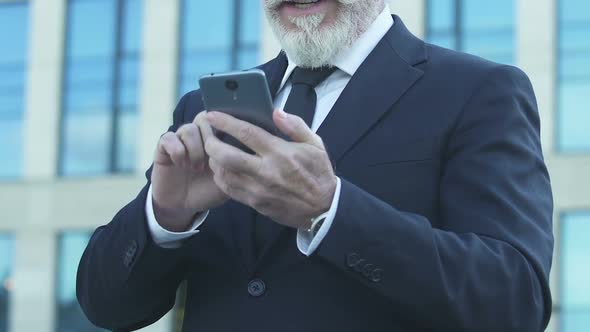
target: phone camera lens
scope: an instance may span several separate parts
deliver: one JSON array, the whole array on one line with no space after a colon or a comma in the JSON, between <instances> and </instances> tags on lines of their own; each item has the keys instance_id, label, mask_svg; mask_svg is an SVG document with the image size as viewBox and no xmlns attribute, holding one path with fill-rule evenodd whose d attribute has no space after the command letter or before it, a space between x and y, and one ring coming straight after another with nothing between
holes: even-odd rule
<instances>
[{"instance_id":1,"label":"phone camera lens","mask_svg":"<svg viewBox=\"0 0 590 332\"><path fill-rule=\"evenodd\" d=\"M234 80L227 80L225 83L225 87L229 90L234 91L238 89L238 83Z\"/></svg>"}]
</instances>

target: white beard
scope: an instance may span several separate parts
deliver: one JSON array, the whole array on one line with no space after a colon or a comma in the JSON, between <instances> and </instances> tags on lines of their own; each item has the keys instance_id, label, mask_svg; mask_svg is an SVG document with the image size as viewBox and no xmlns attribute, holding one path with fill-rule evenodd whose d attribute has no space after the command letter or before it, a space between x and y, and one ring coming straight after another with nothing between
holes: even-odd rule
<instances>
[{"instance_id":1,"label":"white beard","mask_svg":"<svg viewBox=\"0 0 590 332\"><path fill-rule=\"evenodd\" d=\"M281 22L278 11L267 5L265 10L272 30L289 58L299 66L311 68L318 68L331 65L336 56L354 43L362 33L364 33L383 9L384 3L379 0L337 0L340 4L340 9L334 22L327 26L319 27L325 17L323 13L288 18L299 29L295 30L288 30ZM271 2L280 3L280 0L271 0Z\"/></svg>"}]
</instances>

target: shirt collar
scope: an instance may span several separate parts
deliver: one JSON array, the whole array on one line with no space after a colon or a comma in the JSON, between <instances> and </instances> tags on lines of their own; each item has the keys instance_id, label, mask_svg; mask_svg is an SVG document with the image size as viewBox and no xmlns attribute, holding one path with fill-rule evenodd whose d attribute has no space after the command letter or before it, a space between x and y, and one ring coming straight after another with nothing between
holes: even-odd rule
<instances>
[{"instance_id":1,"label":"shirt collar","mask_svg":"<svg viewBox=\"0 0 590 332\"><path fill-rule=\"evenodd\" d=\"M342 71L352 77L361 65L393 25L394 21L391 15L389 6L386 4L384 9L364 33L349 47L336 56L332 64ZM294 70L298 65L287 56L288 60L288 65L279 90L282 89Z\"/></svg>"}]
</instances>

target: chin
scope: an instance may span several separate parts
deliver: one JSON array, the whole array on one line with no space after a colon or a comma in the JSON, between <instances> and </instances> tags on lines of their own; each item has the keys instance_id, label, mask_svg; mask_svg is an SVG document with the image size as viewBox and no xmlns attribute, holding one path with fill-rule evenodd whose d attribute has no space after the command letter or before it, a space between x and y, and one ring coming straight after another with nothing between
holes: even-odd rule
<instances>
[{"instance_id":1,"label":"chin","mask_svg":"<svg viewBox=\"0 0 590 332\"><path fill-rule=\"evenodd\" d=\"M331 65L334 58L345 49L351 46L356 39L364 32L381 11L376 0L321 0L315 1L307 0L296 0L300 2L275 0L266 0L265 10L271 27L285 52L299 66L315 68Z\"/></svg>"}]
</instances>

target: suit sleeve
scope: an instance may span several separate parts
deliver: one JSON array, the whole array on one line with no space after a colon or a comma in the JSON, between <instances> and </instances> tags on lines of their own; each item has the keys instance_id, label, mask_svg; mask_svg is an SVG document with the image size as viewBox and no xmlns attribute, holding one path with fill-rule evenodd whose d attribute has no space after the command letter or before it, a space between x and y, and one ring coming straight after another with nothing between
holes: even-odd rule
<instances>
[{"instance_id":1,"label":"suit sleeve","mask_svg":"<svg viewBox=\"0 0 590 332\"><path fill-rule=\"evenodd\" d=\"M539 118L532 86L524 73L514 67L504 66L493 69L467 102L446 145L439 192L440 227L436 228L423 216L399 210L343 179L338 212L330 230L318 250L318 256L389 301L392 315L407 317L429 330L472 331L542 331L548 322L551 310L551 298L548 281L553 249L552 218L553 203L549 177L543 160L539 135Z\"/></svg>"},{"instance_id":2,"label":"suit sleeve","mask_svg":"<svg viewBox=\"0 0 590 332\"><path fill-rule=\"evenodd\" d=\"M151 167L146 174L148 182L135 199L118 212L110 223L97 229L93 234L79 264L77 276L77 298L85 314L92 323L100 327L117 331L128 331L138 329L156 322L173 307L178 286L185 276L184 265L184 257L182 248L174 249L165 249L154 243L148 228L145 211L145 206L151 173ZM182 124L187 95L181 100L174 112L174 124L168 131L174 131Z\"/></svg>"}]
</instances>

